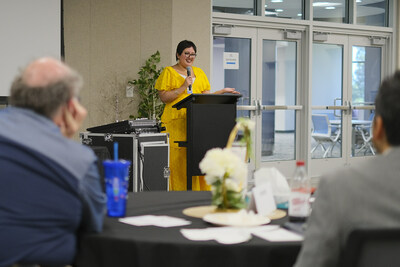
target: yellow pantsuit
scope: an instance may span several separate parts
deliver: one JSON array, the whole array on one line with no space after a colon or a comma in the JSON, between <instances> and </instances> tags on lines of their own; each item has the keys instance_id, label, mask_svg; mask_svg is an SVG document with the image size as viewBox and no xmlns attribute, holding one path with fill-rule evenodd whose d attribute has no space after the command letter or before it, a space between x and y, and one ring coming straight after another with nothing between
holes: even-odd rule
<instances>
[{"instance_id":1,"label":"yellow pantsuit","mask_svg":"<svg viewBox=\"0 0 400 267\"><path fill-rule=\"evenodd\" d=\"M189 95L185 92L172 102L166 104L161 120L166 128L170 138L170 190L177 191L183 191L187 189L186 156L186 147L179 147L175 141L186 141L186 109L182 109L178 110L171 107L176 103ZM164 90L169 91L181 87L185 80L186 79L179 74L171 67L166 67L160 75L156 83L155 88L160 91ZM200 94L206 91L210 90L210 84L204 72L199 68L191 66L196 77L192 87L192 92L196 94ZM203 190L210 190L210 187L206 183L203 176L194 176L192 179L192 190L196 191Z\"/></svg>"}]
</instances>

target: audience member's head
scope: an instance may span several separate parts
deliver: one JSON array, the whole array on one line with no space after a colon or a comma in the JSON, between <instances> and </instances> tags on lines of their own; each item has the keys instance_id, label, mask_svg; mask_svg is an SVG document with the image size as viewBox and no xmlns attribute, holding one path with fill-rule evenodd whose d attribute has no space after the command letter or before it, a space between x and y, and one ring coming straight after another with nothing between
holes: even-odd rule
<instances>
[{"instance_id":1,"label":"audience member's head","mask_svg":"<svg viewBox=\"0 0 400 267\"><path fill-rule=\"evenodd\" d=\"M30 109L48 118L52 119L61 106L66 105L72 98L77 96L82 86L82 77L76 72L60 61L52 58L41 58L31 63L23 70L21 74L17 76L12 85L10 97L10 104L17 107Z\"/></svg>"},{"instance_id":2,"label":"audience member's head","mask_svg":"<svg viewBox=\"0 0 400 267\"><path fill-rule=\"evenodd\" d=\"M80 75L65 64L57 59L49 58L41 58L30 63L14 81L11 88L10 100L10 104L15 107L23 108L32 110L37 113L52 120L60 129L64 136L70 138L76 133L87 114L86 109L81 105L77 99L80 90L82 86L82 79Z\"/></svg>"},{"instance_id":3,"label":"audience member's head","mask_svg":"<svg viewBox=\"0 0 400 267\"><path fill-rule=\"evenodd\" d=\"M384 145L391 146L400 146L400 104L400 71L397 72L383 81L379 89L375 102L375 111L373 139L375 146L379 152L383 152Z\"/></svg>"},{"instance_id":4,"label":"audience member's head","mask_svg":"<svg viewBox=\"0 0 400 267\"><path fill-rule=\"evenodd\" d=\"M191 41L187 40L183 40L177 45L176 54L176 60L178 60L178 56L180 56L185 49L188 48L193 47L193 48L196 54L197 53L197 49L195 44Z\"/></svg>"}]
</instances>

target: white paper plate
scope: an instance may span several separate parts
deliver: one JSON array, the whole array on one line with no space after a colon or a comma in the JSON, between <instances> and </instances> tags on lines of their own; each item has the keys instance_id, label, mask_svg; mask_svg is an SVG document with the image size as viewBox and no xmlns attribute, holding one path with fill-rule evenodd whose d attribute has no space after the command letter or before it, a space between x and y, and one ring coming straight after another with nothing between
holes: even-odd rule
<instances>
[{"instance_id":1,"label":"white paper plate","mask_svg":"<svg viewBox=\"0 0 400 267\"><path fill-rule=\"evenodd\" d=\"M247 227L258 226L266 224L270 222L269 218L258 215L238 212L239 213L213 213L205 215L203 218L204 221L217 225L224 226L234 226Z\"/></svg>"}]
</instances>

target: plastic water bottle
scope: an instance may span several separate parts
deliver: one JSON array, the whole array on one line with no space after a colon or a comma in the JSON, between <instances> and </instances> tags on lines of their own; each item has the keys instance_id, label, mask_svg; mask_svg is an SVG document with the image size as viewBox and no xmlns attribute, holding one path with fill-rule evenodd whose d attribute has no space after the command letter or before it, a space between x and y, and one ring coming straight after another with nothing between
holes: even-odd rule
<instances>
[{"instance_id":1,"label":"plastic water bottle","mask_svg":"<svg viewBox=\"0 0 400 267\"><path fill-rule=\"evenodd\" d=\"M296 166L297 166L295 171L294 176L290 184L291 191L289 201L289 208L288 212L290 221L305 222L310 212L310 203L309 201L311 193L311 187L310 180L306 172L305 167L304 161L297 161Z\"/></svg>"}]
</instances>

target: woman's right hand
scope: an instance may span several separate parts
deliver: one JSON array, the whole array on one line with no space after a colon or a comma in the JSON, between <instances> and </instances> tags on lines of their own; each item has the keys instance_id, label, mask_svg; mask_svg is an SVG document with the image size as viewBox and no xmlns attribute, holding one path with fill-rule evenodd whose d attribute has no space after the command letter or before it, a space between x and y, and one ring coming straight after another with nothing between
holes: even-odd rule
<instances>
[{"instance_id":1,"label":"woman's right hand","mask_svg":"<svg viewBox=\"0 0 400 267\"><path fill-rule=\"evenodd\" d=\"M192 77L191 76L187 76L184 83L181 85L185 87L183 88L188 88L190 84L191 86L193 82L192 79Z\"/></svg>"},{"instance_id":2,"label":"woman's right hand","mask_svg":"<svg viewBox=\"0 0 400 267\"><path fill-rule=\"evenodd\" d=\"M185 92L189 85L190 84L192 84L192 80L191 77L187 77L184 82L180 88L173 89L168 91L159 91L159 95L162 102L165 103L169 103L175 100L184 92Z\"/></svg>"}]
</instances>

